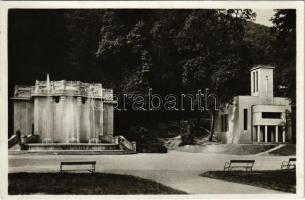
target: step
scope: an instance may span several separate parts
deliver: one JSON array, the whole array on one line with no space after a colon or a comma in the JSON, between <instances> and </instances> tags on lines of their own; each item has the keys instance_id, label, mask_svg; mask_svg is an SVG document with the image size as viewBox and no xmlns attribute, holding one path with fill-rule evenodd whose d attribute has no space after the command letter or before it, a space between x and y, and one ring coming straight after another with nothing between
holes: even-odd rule
<instances>
[{"instance_id":1,"label":"step","mask_svg":"<svg viewBox=\"0 0 305 200\"><path fill-rule=\"evenodd\" d=\"M15 151L11 150L7 153L10 155L18 155L27 154L54 155L119 155L130 154L134 154L137 152L122 150L118 149L120 150L31 150Z\"/></svg>"},{"instance_id":2,"label":"step","mask_svg":"<svg viewBox=\"0 0 305 200\"><path fill-rule=\"evenodd\" d=\"M53 151L57 150L62 151L78 150L83 151L87 151L94 150L92 151L109 150L119 150L120 148L118 144L110 143L98 143L94 144L82 143L32 143L25 145L29 148L26 148L30 151L45 151L49 150Z\"/></svg>"}]
</instances>

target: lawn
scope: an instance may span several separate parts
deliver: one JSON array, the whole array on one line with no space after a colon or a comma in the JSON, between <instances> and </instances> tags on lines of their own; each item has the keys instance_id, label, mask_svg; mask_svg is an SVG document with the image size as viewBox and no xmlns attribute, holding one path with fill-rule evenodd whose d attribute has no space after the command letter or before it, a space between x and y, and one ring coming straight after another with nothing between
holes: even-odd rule
<instances>
[{"instance_id":1,"label":"lawn","mask_svg":"<svg viewBox=\"0 0 305 200\"><path fill-rule=\"evenodd\" d=\"M283 147L268 153L269 155L280 156L295 156L296 154L296 145L294 144L288 144Z\"/></svg>"},{"instance_id":2,"label":"lawn","mask_svg":"<svg viewBox=\"0 0 305 200\"><path fill-rule=\"evenodd\" d=\"M277 146L275 145L269 145L263 144L265 145L258 144L260 145L255 144L252 144L248 145L235 145L235 147L230 149L226 152L227 154L242 155L251 155L263 152L273 148Z\"/></svg>"},{"instance_id":3,"label":"lawn","mask_svg":"<svg viewBox=\"0 0 305 200\"><path fill-rule=\"evenodd\" d=\"M206 144L204 145L187 145L179 147L178 146L175 150L186 152L199 153L218 153L223 154L242 155L251 155L261 153L273 148L277 146L273 144L221 144Z\"/></svg>"},{"instance_id":4,"label":"lawn","mask_svg":"<svg viewBox=\"0 0 305 200\"><path fill-rule=\"evenodd\" d=\"M62 173L64 174L56 173L11 173L8 175L9 185L8 191L10 195L25 194L93 194L91 195L104 194L186 194L185 192L177 190L149 180L127 175L123 175L99 173Z\"/></svg>"},{"instance_id":5,"label":"lawn","mask_svg":"<svg viewBox=\"0 0 305 200\"><path fill-rule=\"evenodd\" d=\"M244 184L270 189L286 192L295 193L296 191L296 175L294 171L269 170L271 171L255 171L251 172L239 171L229 171L223 172L225 171L208 171L201 174L201 176L217 179L225 180L226 181Z\"/></svg>"}]
</instances>

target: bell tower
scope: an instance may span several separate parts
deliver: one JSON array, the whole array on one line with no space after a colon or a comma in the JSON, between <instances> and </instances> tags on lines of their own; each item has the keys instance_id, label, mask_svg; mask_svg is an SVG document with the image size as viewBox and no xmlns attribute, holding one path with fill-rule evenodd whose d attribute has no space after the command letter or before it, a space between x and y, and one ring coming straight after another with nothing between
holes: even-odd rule
<instances>
[{"instance_id":1,"label":"bell tower","mask_svg":"<svg viewBox=\"0 0 305 200\"><path fill-rule=\"evenodd\" d=\"M259 104L273 104L273 71L275 67L268 65L259 65L250 69L251 77L251 96L257 96L259 99Z\"/></svg>"}]
</instances>

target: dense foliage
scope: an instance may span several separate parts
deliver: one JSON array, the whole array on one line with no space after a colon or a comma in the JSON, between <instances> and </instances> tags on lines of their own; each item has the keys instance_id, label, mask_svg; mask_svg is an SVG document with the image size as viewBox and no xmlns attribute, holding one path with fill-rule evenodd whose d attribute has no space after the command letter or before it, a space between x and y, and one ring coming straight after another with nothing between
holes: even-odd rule
<instances>
[{"instance_id":1,"label":"dense foliage","mask_svg":"<svg viewBox=\"0 0 305 200\"><path fill-rule=\"evenodd\" d=\"M291 120L290 122L292 126L293 138L293 142L296 142L296 11L293 9L286 9L284 10L276 10L274 17L272 19L273 25L272 32L275 37L275 41L273 43L273 47L274 51L272 56L274 59L273 61L275 66L277 66L275 77L276 90L276 94L281 96L285 96L290 98L292 107Z\"/></svg>"},{"instance_id":2,"label":"dense foliage","mask_svg":"<svg viewBox=\"0 0 305 200\"><path fill-rule=\"evenodd\" d=\"M147 88L152 88L154 92L163 95L170 93L178 95L183 92L193 93L200 89L209 88L211 92L216 94L222 102L230 102L234 95L249 94L250 83L249 78L249 69L255 64L272 64L277 66L276 75L276 86L286 86L290 89L283 91L276 91L295 100L295 10L277 10L273 20L274 25L273 34L268 27L252 23L255 19L255 13L248 9L210 10L205 9L197 10L140 10L118 9L116 10L9 10L9 83L10 95L13 91L13 84L33 84L35 79L44 80L46 73L51 73L51 79L79 80L89 82L102 82L105 88L113 88L116 94L147 92ZM138 112L116 113L116 128L124 129L127 125L136 124L148 125L157 120L186 118L189 112L166 112L162 111L148 113Z\"/></svg>"}]
</instances>

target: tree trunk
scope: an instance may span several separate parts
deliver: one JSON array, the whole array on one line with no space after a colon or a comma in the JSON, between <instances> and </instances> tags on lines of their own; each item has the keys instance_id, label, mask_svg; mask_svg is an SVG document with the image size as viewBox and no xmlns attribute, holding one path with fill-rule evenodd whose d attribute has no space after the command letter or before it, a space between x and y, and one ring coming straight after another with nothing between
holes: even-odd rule
<instances>
[{"instance_id":1,"label":"tree trunk","mask_svg":"<svg viewBox=\"0 0 305 200\"><path fill-rule=\"evenodd\" d=\"M215 121L216 123L215 118L215 114L216 114L215 110L211 109L210 112L210 128L209 141L212 141L214 133L215 125Z\"/></svg>"},{"instance_id":2,"label":"tree trunk","mask_svg":"<svg viewBox=\"0 0 305 200\"><path fill-rule=\"evenodd\" d=\"M199 113L197 117L197 121L195 126L192 128L195 129L199 130L200 126L201 113Z\"/></svg>"},{"instance_id":3,"label":"tree trunk","mask_svg":"<svg viewBox=\"0 0 305 200\"><path fill-rule=\"evenodd\" d=\"M292 133L292 143L295 144L296 144L296 138L297 140L296 135L296 106L294 105L290 106L292 107L292 110L290 114L291 117L290 122L292 131L291 135Z\"/></svg>"}]
</instances>

